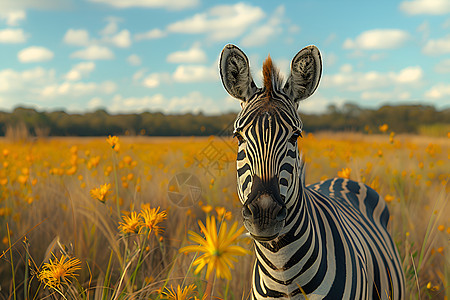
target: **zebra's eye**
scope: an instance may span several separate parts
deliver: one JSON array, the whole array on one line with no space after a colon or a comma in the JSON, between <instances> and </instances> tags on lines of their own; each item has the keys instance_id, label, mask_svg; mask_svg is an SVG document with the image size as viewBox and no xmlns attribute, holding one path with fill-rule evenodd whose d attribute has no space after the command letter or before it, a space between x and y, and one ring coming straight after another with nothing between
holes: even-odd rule
<instances>
[{"instance_id":1,"label":"zebra's eye","mask_svg":"<svg viewBox=\"0 0 450 300\"><path fill-rule=\"evenodd\" d=\"M238 143L239 145L245 141L245 140L241 134L239 132L235 131L233 135L234 138L235 136L238 140Z\"/></svg>"},{"instance_id":2,"label":"zebra's eye","mask_svg":"<svg viewBox=\"0 0 450 300\"><path fill-rule=\"evenodd\" d=\"M289 140L290 143L294 144L296 143L298 138L301 137L302 137L301 131L299 130L295 130Z\"/></svg>"}]
</instances>

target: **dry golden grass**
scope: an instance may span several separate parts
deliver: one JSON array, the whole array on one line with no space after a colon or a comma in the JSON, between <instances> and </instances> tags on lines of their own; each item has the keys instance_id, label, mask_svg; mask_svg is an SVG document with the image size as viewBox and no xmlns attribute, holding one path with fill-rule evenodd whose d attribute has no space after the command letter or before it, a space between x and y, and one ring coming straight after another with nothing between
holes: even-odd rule
<instances>
[{"instance_id":1,"label":"dry golden grass","mask_svg":"<svg viewBox=\"0 0 450 300\"><path fill-rule=\"evenodd\" d=\"M120 151L114 151L104 138L57 138L37 139L31 142L0 140L0 250L4 251L0 261L1 295L7 299L22 299L26 296L39 299L51 293L53 298L63 297L41 286L35 275L52 256L64 254L81 260L81 269L64 295L68 299L156 299L165 287L195 284L197 296L201 297L207 285L204 272L195 275L191 266L194 256L179 253L178 249L189 244L187 240L187 230L199 232L198 219L204 223L207 216L219 214L215 208L225 207L229 221L240 220L240 204L236 194L235 142L228 138L167 138L119 137ZM390 230L402 257L407 283L408 299L443 299L449 295L450 267L449 240L450 236L449 199L450 139L403 135L395 136L391 142L388 135L368 135L349 133L323 133L315 135L309 134L299 141L307 163L306 184L335 176L344 168L350 168L350 179L362 181L376 189L388 203L391 214ZM232 271L232 280L215 279L212 292L215 297L231 299L246 299L249 293L253 254L239 258L239 267ZM159 223L164 228L159 235L122 234L118 225L132 212L139 213L145 204L167 211L167 219ZM173 186L173 177L180 173L195 175L202 190L197 199L197 190L190 190L185 186ZM105 184L111 184L104 203L92 197L90 191ZM175 203L173 193L183 194L193 192L192 201ZM245 240L240 243L246 249L252 250L251 240Z\"/></svg>"}]
</instances>

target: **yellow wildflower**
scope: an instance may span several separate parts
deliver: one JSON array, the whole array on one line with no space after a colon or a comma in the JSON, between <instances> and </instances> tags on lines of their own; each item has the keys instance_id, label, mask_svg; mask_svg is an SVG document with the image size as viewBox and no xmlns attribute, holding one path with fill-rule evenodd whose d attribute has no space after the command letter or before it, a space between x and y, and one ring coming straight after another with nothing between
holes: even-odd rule
<instances>
[{"instance_id":1,"label":"yellow wildflower","mask_svg":"<svg viewBox=\"0 0 450 300\"><path fill-rule=\"evenodd\" d=\"M123 159L123 162L128 165L129 165L131 164L133 160L132 160L131 156L127 156L129 155L125 156Z\"/></svg>"},{"instance_id":2,"label":"yellow wildflower","mask_svg":"<svg viewBox=\"0 0 450 300\"><path fill-rule=\"evenodd\" d=\"M389 140L391 144L394 143L394 138L395 134L396 133L392 132L390 134Z\"/></svg>"},{"instance_id":3,"label":"yellow wildflower","mask_svg":"<svg viewBox=\"0 0 450 300\"><path fill-rule=\"evenodd\" d=\"M201 209L206 213L210 213L212 211L213 207L210 205L203 205L205 206L201 206Z\"/></svg>"},{"instance_id":4,"label":"yellow wildflower","mask_svg":"<svg viewBox=\"0 0 450 300\"><path fill-rule=\"evenodd\" d=\"M116 136L112 136L110 134L106 140L108 143L112 148L114 150L117 152L120 150L119 138Z\"/></svg>"},{"instance_id":5,"label":"yellow wildflower","mask_svg":"<svg viewBox=\"0 0 450 300\"><path fill-rule=\"evenodd\" d=\"M394 196L387 194L384 199L387 203L388 203L392 202L395 198Z\"/></svg>"},{"instance_id":6,"label":"yellow wildflower","mask_svg":"<svg viewBox=\"0 0 450 300\"><path fill-rule=\"evenodd\" d=\"M194 295L191 294L195 293L195 291L196 285L192 284L183 288L178 285L176 291L171 284L170 290L167 286L163 292L161 292L162 299L177 300L184 300L193 299Z\"/></svg>"},{"instance_id":7,"label":"yellow wildflower","mask_svg":"<svg viewBox=\"0 0 450 300\"><path fill-rule=\"evenodd\" d=\"M216 207L215 209L219 220L220 219L223 217L225 217L225 215L227 212L225 207Z\"/></svg>"},{"instance_id":8,"label":"yellow wildflower","mask_svg":"<svg viewBox=\"0 0 450 300\"><path fill-rule=\"evenodd\" d=\"M382 124L384 125L379 126L379 130L384 133L385 132L388 130L389 126L386 124Z\"/></svg>"},{"instance_id":9,"label":"yellow wildflower","mask_svg":"<svg viewBox=\"0 0 450 300\"><path fill-rule=\"evenodd\" d=\"M205 239L195 232L189 231L191 241L192 240L200 245L192 245L181 248L179 251L184 253L193 252L202 252L203 254L194 261L192 265L197 266L195 273L197 274L207 265L206 277L208 278L212 271L216 270L218 278L222 278L231 279L231 275L230 268L234 268L232 261L236 261L235 256L249 254L249 251L237 245L233 245L244 230L244 226L238 229L238 223L236 222L233 224L229 231L227 231L227 223L223 222L217 233L216 221L214 216L206 219L206 227L200 220L198 223L205 237Z\"/></svg>"},{"instance_id":10,"label":"yellow wildflower","mask_svg":"<svg viewBox=\"0 0 450 300\"><path fill-rule=\"evenodd\" d=\"M344 168L340 171L338 171L338 177L349 179L350 177L351 172L351 168Z\"/></svg>"},{"instance_id":11,"label":"yellow wildflower","mask_svg":"<svg viewBox=\"0 0 450 300\"><path fill-rule=\"evenodd\" d=\"M90 191L91 197L98 200L103 203L106 201L106 197L109 193L110 192L109 189L111 188L111 184L107 183L109 184L104 184L99 188L94 188Z\"/></svg>"},{"instance_id":12,"label":"yellow wildflower","mask_svg":"<svg viewBox=\"0 0 450 300\"><path fill-rule=\"evenodd\" d=\"M76 271L81 270L79 266L82 262L77 258L69 258L68 256L62 255L60 259L57 258L52 254L55 258L53 262L51 258L48 263L44 263L42 269L38 275L38 279L43 282L47 286L54 289L61 287L61 283L71 283L70 278L74 278L77 276Z\"/></svg>"},{"instance_id":13,"label":"yellow wildflower","mask_svg":"<svg viewBox=\"0 0 450 300\"><path fill-rule=\"evenodd\" d=\"M159 223L166 219L167 219L167 215L166 211L159 212L160 208L160 207L151 209L148 205L141 211L140 215L143 219L143 223L140 231L142 231L146 229L148 229L148 234L149 236L152 231L154 232L156 236L163 231L162 227L158 226Z\"/></svg>"},{"instance_id":14,"label":"yellow wildflower","mask_svg":"<svg viewBox=\"0 0 450 300\"><path fill-rule=\"evenodd\" d=\"M124 222L119 222L119 228L122 232L126 234L129 233L138 233L142 227L143 223L139 215L135 212L131 212L130 217L126 216L126 215L122 217Z\"/></svg>"}]
</instances>

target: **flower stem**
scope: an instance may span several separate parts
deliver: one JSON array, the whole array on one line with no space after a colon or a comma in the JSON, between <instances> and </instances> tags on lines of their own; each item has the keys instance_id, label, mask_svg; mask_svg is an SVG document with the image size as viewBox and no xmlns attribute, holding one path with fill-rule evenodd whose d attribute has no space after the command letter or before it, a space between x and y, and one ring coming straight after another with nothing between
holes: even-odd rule
<instances>
[{"instance_id":1,"label":"flower stem","mask_svg":"<svg viewBox=\"0 0 450 300\"><path fill-rule=\"evenodd\" d=\"M118 218L120 219L121 214L120 209L119 190L118 181L117 168L116 163L117 165L117 158L116 154L114 150L112 150L113 152L113 168L115 185L116 193L116 202Z\"/></svg>"},{"instance_id":2,"label":"flower stem","mask_svg":"<svg viewBox=\"0 0 450 300\"><path fill-rule=\"evenodd\" d=\"M206 300L210 300L212 299L212 295L215 278L215 271L212 271L208 279L205 294L205 298Z\"/></svg>"}]
</instances>

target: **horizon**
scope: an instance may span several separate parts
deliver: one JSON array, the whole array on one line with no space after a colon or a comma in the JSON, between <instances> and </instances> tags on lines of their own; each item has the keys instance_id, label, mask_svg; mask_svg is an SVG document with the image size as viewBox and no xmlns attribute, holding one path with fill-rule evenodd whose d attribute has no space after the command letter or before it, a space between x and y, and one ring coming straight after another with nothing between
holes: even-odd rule
<instances>
[{"instance_id":1,"label":"horizon","mask_svg":"<svg viewBox=\"0 0 450 300\"><path fill-rule=\"evenodd\" d=\"M0 46L3 59L0 63L0 111L10 111L21 106L41 111L62 110L68 113L85 113L104 109L110 114L140 113L145 111L169 114L200 113L211 115L239 112L240 102L228 96L220 81L218 67L218 57L226 44L233 43L242 49L249 58L253 77L260 87L262 62L269 53L283 75L287 76L291 60L300 49L314 43L320 49L323 61L323 73L318 89L311 98L301 102L299 111L304 114L324 113L329 105L341 107L346 103L355 104L364 109L376 109L384 105L432 105L438 110L448 109L450 105L450 1L432 0L383 1L375 3L341 3L325 1L285 1L281 3L261 3L257 1L210 2L198 0L174 0L168 1L142 0L60 0L22 1L7 0L0 3Z\"/></svg>"},{"instance_id":2,"label":"horizon","mask_svg":"<svg viewBox=\"0 0 450 300\"><path fill-rule=\"evenodd\" d=\"M35 107L18 105L10 110L0 110L0 113L4 113L13 114L18 109L33 110L37 113L50 113L61 112L70 115L81 115L99 112L105 112L109 115L113 116L124 115L137 114L137 115L146 113L153 114L162 114L165 116L181 116L190 114L194 116L202 115L208 117L221 116L231 114L238 114L239 110L231 110L214 113L210 113L200 110L193 112L194 111L176 112L165 112L161 110L156 110L152 111L148 110L144 110L136 112L110 112L104 107L97 107L91 110L87 110L79 112L75 111L76 112L67 111L60 107L39 109ZM433 109L439 112L450 111L450 107L445 107L439 108L432 104L416 104L412 103L392 104L389 103L381 105L377 107L364 107L352 102L345 102L341 105L334 105L332 102L325 110L319 111L298 111L302 115L326 115L332 113L329 109L333 106L337 109L338 113L345 113L345 107L348 105L353 105L359 109L369 111L376 111L386 107L394 108L397 107L428 107Z\"/></svg>"}]
</instances>

